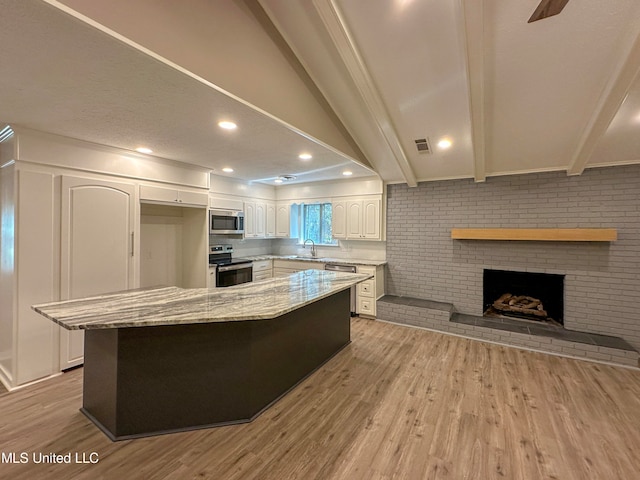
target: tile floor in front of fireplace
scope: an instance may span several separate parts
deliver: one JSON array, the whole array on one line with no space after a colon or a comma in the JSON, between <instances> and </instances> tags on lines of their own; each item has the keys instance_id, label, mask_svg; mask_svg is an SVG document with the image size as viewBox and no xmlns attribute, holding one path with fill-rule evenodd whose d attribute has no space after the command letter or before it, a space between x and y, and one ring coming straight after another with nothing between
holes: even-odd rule
<instances>
[{"instance_id":1,"label":"tile floor in front of fireplace","mask_svg":"<svg viewBox=\"0 0 640 480\"><path fill-rule=\"evenodd\" d=\"M562 340L629 351L636 351L633 347L622 338L612 336L569 330L555 325L512 318L475 316L466 314L454 313L451 318L452 322L468 325L472 325L506 331L546 337Z\"/></svg>"}]
</instances>

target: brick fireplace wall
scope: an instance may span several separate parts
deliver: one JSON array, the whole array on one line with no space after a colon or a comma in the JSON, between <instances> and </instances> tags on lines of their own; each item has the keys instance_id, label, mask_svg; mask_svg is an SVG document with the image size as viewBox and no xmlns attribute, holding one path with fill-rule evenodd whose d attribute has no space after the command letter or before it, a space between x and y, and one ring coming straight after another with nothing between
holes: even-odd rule
<instances>
[{"instance_id":1,"label":"brick fireplace wall","mask_svg":"<svg viewBox=\"0 0 640 480\"><path fill-rule=\"evenodd\" d=\"M621 337L640 350L640 165L589 169L579 176L570 177L562 172L493 177L481 184L469 179L420 183L416 188L400 185L388 185L386 293L452 303L458 312L482 316L483 268L565 274L565 328ZM455 241L450 238L451 227L468 228L617 228L619 240L609 243L593 242Z\"/></svg>"}]
</instances>

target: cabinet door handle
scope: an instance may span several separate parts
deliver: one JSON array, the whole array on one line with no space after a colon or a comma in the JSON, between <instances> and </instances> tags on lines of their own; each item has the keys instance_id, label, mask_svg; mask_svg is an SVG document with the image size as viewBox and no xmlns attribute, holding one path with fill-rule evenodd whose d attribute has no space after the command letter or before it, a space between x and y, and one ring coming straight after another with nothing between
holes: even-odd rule
<instances>
[{"instance_id":1,"label":"cabinet door handle","mask_svg":"<svg viewBox=\"0 0 640 480\"><path fill-rule=\"evenodd\" d=\"M134 255L134 232L131 232L131 257L135 256Z\"/></svg>"}]
</instances>

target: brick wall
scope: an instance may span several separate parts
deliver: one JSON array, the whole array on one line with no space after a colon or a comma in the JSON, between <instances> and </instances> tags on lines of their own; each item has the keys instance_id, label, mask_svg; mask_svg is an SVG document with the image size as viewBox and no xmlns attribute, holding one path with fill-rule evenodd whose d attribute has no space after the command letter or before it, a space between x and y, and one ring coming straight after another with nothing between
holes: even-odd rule
<instances>
[{"instance_id":1,"label":"brick wall","mask_svg":"<svg viewBox=\"0 0 640 480\"><path fill-rule=\"evenodd\" d=\"M640 165L621 167L590 169L580 176L569 177L561 172L487 178L486 183L474 183L472 179L420 183L416 189L401 185L388 185L386 293L453 303L457 312L482 315L482 274L484 268L565 274L565 327L569 329L619 336L640 350ZM452 241L449 231L453 228L618 228L618 241L609 243L558 242Z\"/></svg>"}]
</instances>

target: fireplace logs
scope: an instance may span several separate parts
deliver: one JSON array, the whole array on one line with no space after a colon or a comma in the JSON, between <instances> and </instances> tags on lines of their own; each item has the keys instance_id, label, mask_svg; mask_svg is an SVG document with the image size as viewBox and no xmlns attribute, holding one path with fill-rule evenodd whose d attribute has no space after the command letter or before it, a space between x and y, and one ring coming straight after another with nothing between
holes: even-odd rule
<instances>
[{"instance_id":1,"label":"fireplace logs","mask_svg":"<svg viewBox=\"0 0 640 480\"><path fill-rule=\"evenodd\" d=\"M540 300L529 296L519 295L521 296L515 296L509 293L505 293L493 302L493 307L500 312L512 312L540 317L544 319L548 316Z\"/></svg>"}]
</instances>

